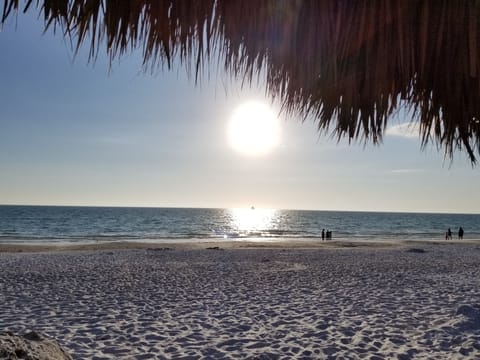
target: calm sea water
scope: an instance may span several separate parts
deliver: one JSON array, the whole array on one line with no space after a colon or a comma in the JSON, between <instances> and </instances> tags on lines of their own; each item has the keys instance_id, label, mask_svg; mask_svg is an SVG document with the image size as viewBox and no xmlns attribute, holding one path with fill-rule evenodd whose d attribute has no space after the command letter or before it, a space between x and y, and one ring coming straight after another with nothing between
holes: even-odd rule
<instances>
[{"instance_id":1,"label":"calm sea water","mask_svg":"<svg viewBox=\"0 0 480 360\"><path fill-rule=\"evenodd\" d=\"M422 239L444 239L445 230L450 226L455 236L460 225L465 231L464 239L480 239L480 215L455 214L349 212L248 209L213 209L78 207L16 206L0 206L0 242L80 242L103 241L141 241L196 240L229 239L233 240L246 239L284 239L321 238L321 229L332 230L334 239L357 240L405 239L409 240Z\"/></svg>"}]
</instances>

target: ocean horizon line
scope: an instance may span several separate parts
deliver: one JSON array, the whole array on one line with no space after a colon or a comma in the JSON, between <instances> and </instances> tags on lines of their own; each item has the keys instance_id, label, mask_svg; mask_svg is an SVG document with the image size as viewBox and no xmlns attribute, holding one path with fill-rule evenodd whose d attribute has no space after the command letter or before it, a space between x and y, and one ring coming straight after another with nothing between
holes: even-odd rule
<instances>
[{"instance_id":1,"label":"ocean horizon line","mask_svg":"<svg viewBox=\"0 0 480 360\"><path fill-rule=\"evenodd\" d=\"M57 208L78 208L119 209L159 209L200 210L230 210L241 209L264 210L287 211L312 212L327 212L350 213L363 213L386 214L415 214L462 215L480 215L480 211L476 212L460 211L455 210L451 211L427 210L362 210L354 209L350 210L340 209L317 209L295 208L258 207L253 205L249 206L215 207L193 206L179 206L131 205L88 205L84 204L80 205L72 204L30 204L0 203L0 207L34 207Z\"/></svg>"}]
</instances>

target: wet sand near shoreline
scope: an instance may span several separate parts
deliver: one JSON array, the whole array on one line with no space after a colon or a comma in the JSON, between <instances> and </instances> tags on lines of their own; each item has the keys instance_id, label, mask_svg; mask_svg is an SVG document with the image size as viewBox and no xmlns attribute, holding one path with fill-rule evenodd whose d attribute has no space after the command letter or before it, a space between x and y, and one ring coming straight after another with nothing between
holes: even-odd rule
<instances>
[{"instance_id":1,"label":"wet sand near shoreline","mask_svg":"<svg viewBox=\"0 0 480 360\"><path fill-rule=\"evenodd\" d=\"M254 241L249 240L227 241L181 241L145 242L137 241L133 242L125 241L121 241L78 243L70 242L47 243L43 244L39 242L30 244L25 243L5 242L0 244L0 253L13 252L51 252L74 251L116 250L167 249L165 248L182 250L203 249L215 247L225 249L253 249L257 248L274 249L318 249L341 248L384 248L397 247L443 245L449 246L463 244L480 244L480 240L452 240L448 241L436 240L424 240L426 241L412 240L356 241L336 240L326 241L305 239L303 240L277 240L267 241L262 240Z\"/></svg>"}]
</instances>

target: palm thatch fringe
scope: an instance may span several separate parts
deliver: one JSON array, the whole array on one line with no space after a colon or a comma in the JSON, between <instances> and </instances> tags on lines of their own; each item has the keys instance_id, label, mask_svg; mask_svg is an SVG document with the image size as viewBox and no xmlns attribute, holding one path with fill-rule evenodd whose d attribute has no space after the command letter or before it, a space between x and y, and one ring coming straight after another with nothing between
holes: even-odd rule
<instances>
[{"instance_id":1,"label":"palm thatch fringe","mask_svg":"<svg viewBox=\"0 0 480 360\"><path fill-rule=\"evenodd\" d=\"M419 122L423 146L433 140L451 157L455 150L465 150L473 163L480 152L480 1L474 0L158 0L36 0L36 7L41 9L47 27L59 27L75 40L77 47L88 41L92 58L104 43L112 59L134 48L142 47L145 66L172 65L172 59L178 55L184 64L194 64L197 76L206 61L211 61L215 50L223 56L225 69L235 76L250 80L262 71L266 72L267 93L282 100L285 111L315 116L320 131L326 131L332 127L339 138L371 140L374 144L381 142L387 121L399 106L411 107L414 119ZM25 11L32 7L32 0L4 0L2 22L19 9Z\"/></svg>"}]
</instances>

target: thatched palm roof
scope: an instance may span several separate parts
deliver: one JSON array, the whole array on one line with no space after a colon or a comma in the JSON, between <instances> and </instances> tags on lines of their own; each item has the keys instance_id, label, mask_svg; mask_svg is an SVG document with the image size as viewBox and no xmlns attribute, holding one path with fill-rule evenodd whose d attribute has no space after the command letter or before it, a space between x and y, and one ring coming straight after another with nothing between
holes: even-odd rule
<instances>
[{"instance_id":1,"label":"thatched palm roof","mask_svg":"<svg viewBox=\"0 0 480 360\"><path fill-rule=\"evenodd\" d=\"M105 43L112 59L133 48L143 48L145 64L162 64L170 66L173 58L178 55L185 64L194 64L198 72L206 61L214 60L221 53L225 68L234 75L248 79L265 70L268 95L281 99L285 110L316 117L321 132L333 127L337 136L380 142L388 120L399 105L411 107L414 119L419 122L423 144L433 140L451 156L456 149L465 150L473 161L480 152L480 2L473 0L206 0L36 0L36 6L41 9L47 27L58 26L75 39L78 45L88 41L93 57ZM32 0L4 0L3 21L16 10L31 7Z\"/></svg>"}]
</instances>

